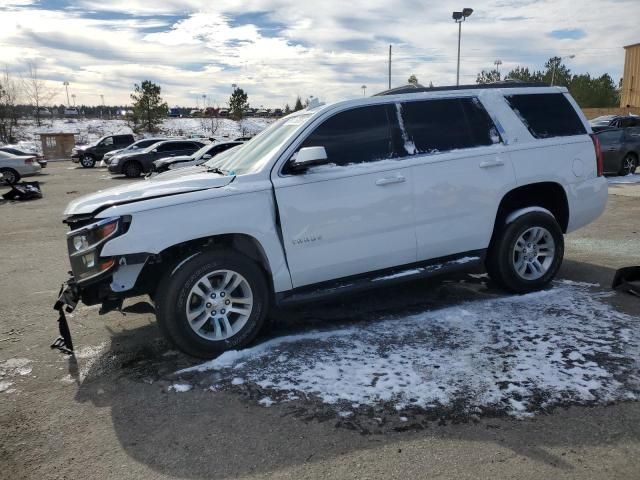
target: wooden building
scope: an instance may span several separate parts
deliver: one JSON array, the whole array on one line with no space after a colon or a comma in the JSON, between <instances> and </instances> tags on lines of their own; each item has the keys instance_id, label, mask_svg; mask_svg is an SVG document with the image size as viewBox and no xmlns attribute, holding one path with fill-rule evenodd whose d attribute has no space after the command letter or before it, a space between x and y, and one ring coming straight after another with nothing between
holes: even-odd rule
<instances>
[{"instance_id":1,"label":"wooden building","mask_svg":"<svg viewBox=\"0 0 640 480\"><path fill-rule=\"evenodd\" d=\"M623 83L620 98L621 98L620 107L627 108L640 108L640 43L624 46L625 52L625 60L623 76Z\"/></svg>"},{"instance_id":2,"label":"wooden building","mask_svg":"<svg viewBox=\"0 0 640 480\"><path fill-rule=\"evenodd\" d=\"M47 160L70 160L72 150L75 146L75 133L61 132L45 132L37 134L40 136L43 155Z\"/></svg>"}]
</instances>

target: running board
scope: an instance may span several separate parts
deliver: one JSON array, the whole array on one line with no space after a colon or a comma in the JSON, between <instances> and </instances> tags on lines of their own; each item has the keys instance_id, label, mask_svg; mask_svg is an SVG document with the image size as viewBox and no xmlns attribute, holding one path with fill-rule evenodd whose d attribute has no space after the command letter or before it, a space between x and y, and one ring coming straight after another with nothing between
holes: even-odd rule
<instances>
[{"instance_id":1,"label":"running board","mask_svg":"<svg viewBox=\"0 0 640 480\"><path fill-rule=\"evenodd\" d=\"M479 266L484 266L486 250L476 250L462 255L450 256L425 262L387 269L356 276L343 278L327 282L297 288L289 291L276 294L276 306L287 306L306 302L323 300L338 295L368 290L378 287L446 274L467 270Z\"/></svg>"}]
</instances>

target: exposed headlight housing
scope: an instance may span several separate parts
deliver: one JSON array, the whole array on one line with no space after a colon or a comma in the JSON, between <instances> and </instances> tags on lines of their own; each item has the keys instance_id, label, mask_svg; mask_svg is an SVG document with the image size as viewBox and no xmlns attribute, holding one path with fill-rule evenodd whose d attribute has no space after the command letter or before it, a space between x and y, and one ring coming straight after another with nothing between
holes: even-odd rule
<instances>
[{"instance_id":1,"label":"exposed headlight housing","mask_svg":"<svg viewBox=\"0 0 640 480\"><path fill-rule=\"evenodd\" d=\"M77 283L80 284L108 273L115 264L115 259L111 257L101 257L100 253L104 244L110 239L123 233L130 220L119 217L105 219L70 232L67 235L68 248L72 270Z\"/></svg>"}]
</instances>

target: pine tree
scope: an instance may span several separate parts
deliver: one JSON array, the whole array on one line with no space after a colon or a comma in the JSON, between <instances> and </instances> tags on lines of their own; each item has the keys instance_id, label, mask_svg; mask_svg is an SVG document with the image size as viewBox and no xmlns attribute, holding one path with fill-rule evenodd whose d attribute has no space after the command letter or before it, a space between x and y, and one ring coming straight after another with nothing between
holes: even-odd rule
<instances>
[{"instance_id":1,"label":"pine tree","mask_svg":"<svg viewBox=\"0 0 640 480\"><path fill-rule=\"evenodd\" d=\"M298 96L296 100L294 108L294 112L296 111L303 110L304 108L300 96Z\"/></svg>"},{"instance_id":2,"label":"pine tree","mask_svg":"<svg viewBox=\"0 0 640 480\"><path fill-rule=\"evenodd\" d=\"M287 115L291 113L291 109L288 103L285 106L284 110L284 114Z\"/></svg>"},{"instance_id":3,"label":"pine tree","mask_svg":"<svg viewBox=\"0 0 640 480\"><path fill-rule=\"evenodd\" d=\"M229 102L231 117L236 120L240 120L243 118L244 112L249 106L248 99L248 95L242 88L236 87L230 97Z\"/></svg>"},{"instance_id":4,"label":"pine tree","mask_svg":"<svg viewBox=\"0 0 640 480\"><path fill-rule=\"evenodd\" d=\"M155 131L158 124L160 124L167 115L168 107L167 103L162 100L160 86L148 80L143 80L140 85L134 84L134 93L130 94L133 101L133 110L134 124L141 123L144 130L150 131Z\"/></svg>"}]
</instances>

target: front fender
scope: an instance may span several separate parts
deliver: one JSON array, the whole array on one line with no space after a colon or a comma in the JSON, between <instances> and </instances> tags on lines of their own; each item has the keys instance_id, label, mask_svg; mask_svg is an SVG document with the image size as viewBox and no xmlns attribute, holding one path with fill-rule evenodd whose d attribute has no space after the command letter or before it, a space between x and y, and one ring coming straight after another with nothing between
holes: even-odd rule
<instances>
[{"instance_id":1,"label":"front fender","mask_svg":"<svg viewBox=\"0 0 640 480\"><path fill-rule=\"evenodd\" d=\"M291 279L276 226L276 211L271 188L262 190L204 199L198 201L168 205L158 208L129 213L132 217L130 227L124 235L117 237L105 244L101 256L120 256L143 252L157 254L168 248L191 240L226 234L243 234L254 238L261 246L267 258L273 278L274 288L276 292L292 289ZM101 212L101 216L115 216L119 209L115 207Z\"/></svg>"}]
</instances>

